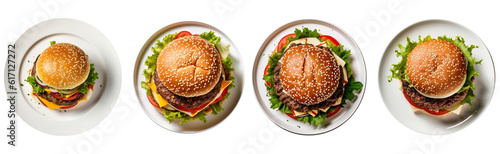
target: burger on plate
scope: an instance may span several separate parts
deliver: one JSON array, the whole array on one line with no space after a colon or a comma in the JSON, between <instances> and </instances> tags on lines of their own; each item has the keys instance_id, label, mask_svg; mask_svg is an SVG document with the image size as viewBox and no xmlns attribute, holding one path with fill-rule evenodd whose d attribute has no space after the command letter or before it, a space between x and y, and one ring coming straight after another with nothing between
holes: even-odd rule
<instances>
[{"instance_id":1,"label":"burger on plate","mask_svg":"<svg viewBox=\"0 0 500 154\"><path fill-rule=\"evenodd\" d=\"M198 119L206 123L205 116L209 113L216 115L223 110L222 105L223 101L227 99L229 95L228 90L234 87L233 82L234 78L231 73L235 69L231 68L232 62L229 56L229 44L221 43L220 37L215 36L214 32L205 32L199 35L193 35L187 31L180 32L166 35L162 40L158 40L152 50L154 54L148 57L146 61L148 68L143 71L146 80L141 82L143 88L146 89L149 101L170 123L174 120L178 120L181 124Z\"/></svg>"},{"instance_id":2,"label":"burger on plate","mask_svg":"<svg viewBox=\"0 0 500 154\"><path fill-rule=\"evenodd\" d=\"M480 64L482 60L476 62L472 55L472 50L478 46L467 46L462 38L458 36L454 39L443 36L436 39L427 36L422 40L419 36L419 41L415 42L407 38L407 44L404 48L400 43L399 45L400 51L396 50L397 56L401 56L402 60L397 64L393 64L391 69L392 75L388 77L390 81L397 79L401 81L401 89L405 97L408 101L414 112L419 111L434 116L443 116L451 113L459 115L463 105L468 104L472 107L472 102L476 96L474 95L473 90L475 90L474 83L474 77L480 74L474 70L474 64Z\"/></svg>"},{"instance_id":3,"label":"burger on plate","mask_svg":"<svg viewBox=\"0 0 500 154\"><path fill-rule=\"evenodd\" d=\"M82 49L75 45L68 43L56 43L52 41L50 46L41 53L35 60L29 76L26 81L33 87L32 96L37 102L42 104L51 110L58 109L69 109L76 106L81 102L90 98L92 93L95 80L99 78L97 72L95 72L94 64L91 64L88 57Z\"/></svg>"},{"instance_id":4,"label":"burger on plate","mask_svg":"<svg viewBox=\"0 0 500 154\"><path fill-rule=\"evenodd\" d=\"M271 55L265 70L264 78L270 99L272 109L277 109L294 119L302 121L306 123L317 125L321 125L325 120L339 112L346 103L346 100L353 100L354 96L353 91L359 91L363 86L361 82L357 82L352 75L349 58L350 54L350 50L346 50L332 36L319 34L316 30L312 31L307 28L303 28L302 30L296 29L294 33L287 35L281 39L272 55Z\"/></svg>"}]
</instances>

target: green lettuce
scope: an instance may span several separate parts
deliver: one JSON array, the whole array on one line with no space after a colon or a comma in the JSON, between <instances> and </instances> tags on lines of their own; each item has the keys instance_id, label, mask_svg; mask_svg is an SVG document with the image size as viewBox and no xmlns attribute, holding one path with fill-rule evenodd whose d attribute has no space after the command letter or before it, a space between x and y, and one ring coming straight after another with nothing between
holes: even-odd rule
<instances>
[{"instance_id":1,"label":"green lettuce","mask_svg":"<svg viewBox=\"0 0 500 154\"><path fill-rule=\"evenodd\" d=\"M45 92L45 89L49 87L43 87L39 85L36 81L35 76L30 76L27 78L27 82L32 86L33 86L33 92L36 93L41 93Z\"/></svg>"},{"instance_id":2,"label":"green lettuce","mask_svg":"<svg viewBox=\"0 0 500 154\"><path fill-rule=\"evenodd\" d=\"M270 85L265 85L268 93L270 97L269 100L271 104L271 109L276 109L286 114L290 114L292 113L291 109L282 102L278 98L274 91L274 70L284 51L287 47L289 44L284 45L280 51L273 54L269 57L268 63L269 67L266 71L267 74L265 74L262 79L270 83ZM330 49L330 50L336 54L346 62L345 66L347 71L348 79L349 83L345 85L345 89L344 94L342 98L342 104L337 107L343 107L347 99L351 101L355 98L354 91L358 91L362 89L363 83L356 81L352 75L350 61L349 57L351 54L351 50L345 50L343 45L335 46L331 41L326 41L327 45ZM319 113L314 117L310 115L303 117L298 117L297 120L307 123L315 125L321 125L327 118L328 113L332 112L337 108L332 106L327 112L318 111ZM290 42L303 38L313 37L317 38L321 41L323 41L320 37L321 35L316 30L309 30L306 26L301 30L295 28L295 37L289 37L288 40Z\"/></svg>"},{"instance_id":3,"label":"green lettuce","mask_svg":"<svg viewBox=\"0 0 500 154\"><path fill-rule=\"evenodd\" d=\"M145 81L141 81L141 87L146 90L148 96L152 96L151 90L148 84L151 82L153 74L156 68L157 60L160 53L167 44L174 40L177 33L172 33L165 36L160 40L159 39L151 49L153 53L151 56L148 56L145 63L149 67L142 72L145 77ZM165 118L171 123L175 120L178 120L180 124L184 124L190 121L193 121L197 119L206 123L206 110L210 109L212 110L211 114L216 115L223 111L222 102L226 100L230 94L228 91L227 94L219 101L209 106L197 114L193 117L189 116L189 115L179 111L173 111L162 109L162 114L163 112ZM201 33L199 37L203 38L208 41L216 47L220 42L221 38L215 35L213 31ZM228 56L222 59L222 63L225 67L226 71L230 74L234 71L231 58ZM228 86L228 90L235 87L234 82L235 77L231 75L227 80L233 81ZM228 50L224 52L229 52Z\"/></svg>"},{"instance_id":4,"label":"green lettuce","mask_svg":"<svg viewBox=\"0 0 500 154\"><path fill-rule=\"evenodd\" d=\"M473 92L475 89L474 83L472 81L472 76L479 76L479 72L475 71L474 65L481 64L482 60L476 61L474 57L472 57L472 50L479 47L474 45L467 46L464 39L458 35L455 39L444 36L440 36L436 39L434 39L429 35L422 39L420 35L418 41L413 41L407 36L407 45L405 46L398 44L399 50L395 50L397 57L403 57L399 63L390 65L393 67L390 70L392 74L388 78L389 83L394 79L407 81L410 85L410 87L413 87L412 83L409 81L407 73L405 72L406 68L406 64L409 53L418 45L426 41L434 40L442 40L450 42L456 45L462 52L467 60L467 76L465 84L463 86L457 93L459 93L469 89L466 96L464 100L462 100L461 104L468 104L473 108L472 100L476 97ZM400 77L404 75L404 78Z\"/></svg>"},{"instance_id":5,"label":"green lettuce","mask_svg":"<svg viewBox=\"0 0 500 154\"><path fill-rule=\"evenodd\" d=\"M216 34L212 31L208 32L204 32L199 35L199 37L203 38L211 43L215 46L218 46L216 45L220 42L221 38L215 35Z\"/></svg>"},{"instance_id":6,"label":"green lettuce","mask_svg":"<svg viewBox=\"0 0 500 154\"><path fill-rule=\"evenodd\" d=\"M95 80L99 79L98 73L96 72L95 71L94 64L90 64L90 72L85 82L81 85L80 86L78 90L80 93L85 94L89 91L89 89L88 85L93 85L95 84Z\"/></svg>"}]
</instances>

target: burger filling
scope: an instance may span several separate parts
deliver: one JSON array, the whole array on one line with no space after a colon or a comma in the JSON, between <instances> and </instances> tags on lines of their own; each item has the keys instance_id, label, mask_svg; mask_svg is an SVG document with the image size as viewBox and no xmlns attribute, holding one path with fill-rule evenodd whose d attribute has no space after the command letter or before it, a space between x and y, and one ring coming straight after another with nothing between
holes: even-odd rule
<instances>
[{"instance_id":1,"label":"burger filling","mask_svg":"<svg viewBox=\"0 0 500 154\"><path fill-rule=\"evenodd\" d=\"M435 111L443 110L452 108L458 104L460 104L467 94L469 89L467 89L464 91L457 93L456 93L451 96L446 98L438 99L426 97L417 91L414 87L410 87L409 85L410 85L408 81L402 80L402 89L415 104L420 107L429 109Z\"/></svg>"}]
</instances>

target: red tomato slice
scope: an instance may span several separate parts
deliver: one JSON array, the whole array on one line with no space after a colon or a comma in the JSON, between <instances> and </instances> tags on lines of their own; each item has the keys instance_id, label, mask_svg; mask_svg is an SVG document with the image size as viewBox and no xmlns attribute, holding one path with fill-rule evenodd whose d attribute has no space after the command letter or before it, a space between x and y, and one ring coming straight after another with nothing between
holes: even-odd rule
<instances>
[{"instance_id":1,"label":"red tomato slice","mask_svg":"<svg viewBox=\"0 0 500 154\"><path fill-rule=\"evenodd\" d=\"M212 104L213 104L223 99L221 98L225 98L224 97L227 93L228 92L228 88L226 87L222 92L220 96L213 101Z\"/></svg>"},{"instance_id":2,"label":"red tomato slice","mask_svg":"<svg viewBox=\"0 0 500 154\"><path fill-rule=\"evenodd\" d=\"M429 109L420 107L413 102L405 92L403 92L404 95L407 100L413 107L424 110L425 111L432 115L443 115L448 113L451 111L443 110L439 110L438 112L430 110Z\"/></svg>"},{"instance_id":3,"label":"red tomato slice","mask_svg":"<svg viewBox=\"0 0 500 154\"><path fill-rule=\"evenodd\" d=\"M57 99L66 100L73 100L78 96L79 92L76 92L75 94L67 98L63 96L62 96L58 93L51 93L52 96Z\"/></svg>"},{"instance_id":4,"label":"red tomato slice","mask_svg":"<svg viewBox=\"0 0 500 154\"><path fill-rule=\"evenodd\" d=\"M341 107L335 107L337 108L333 111L329 113L328 113L326 117L329 118L327 117L331 117L335 115L340 111Z\"/></svg>"},{"instance_id":5,"label":"red tomato slice","mask_svg":"<svg viewBox=\"0 0 500 154\"><path fill-rule=\"evenodd\" d=\"M147 97L150 103L156 108L161 108L159 106L154 99L153 96L149 96L149 94Z\"/></svg>"},{"instance_id":6,"label":"red tomato slice","mask_svg":"<svg viewBox=\"0 0 500 154\"><path fill-rule=\"evenodd\" d=\"M267 64L264 71L264 75L267 75L268 74L267 71L268 70L270 66L268 65ZM266 84L269 86L271 86L270 82L266 81Z\"/></svg>"},{"instance_id":7,"label":"red tomato slice","mask_svg":"<svg viewBox=\"0 0 500 154\"><path fill-rule=\"evenodd\" d=\"M69 109L75 107L78 103L75 104L71 106L68 106L60 107L60 109Z\"/></svg>"},{"instance_id":8,"label":"red tomato slice","mask_svg":"<svg viewBox=\"0 0 500 154\"><path fill-rule=\"evenodd\" d=\"M339 43L336 39L331 36L327 35L321 35L320 38L324 41L326 42L326 40L330 40L336 47L337 45L338 47Z\"/></svg>"},{"instance_id":9,"label":"red tomato slice","mask_svg":"<svg viewBox=\"0 0 500 154\"><path fill-rule=\"evenodd\" d=\"M93 89L94 85L90 85L89 83L88 88L92 90L95 90Z\"/></svg>"},{"instance_id":10,"label":"red tomato slice","mask_svg":"<svg viewBox=\"0 0 500 154\"><path fill-rule=\"evenodd\" d=\"M286 113L286 115L287 115L291 118L297 120L297 116L296 118L292 113Z\"/></svg>"},{"instance_id":11,"label":"red tomato slice","mask_svg":"<svg viewBox=\"0 0 500 154\"><path fill-rule=\"evenodd\" d=\"M178 33L174 39L176 39L186 36L192 36L192 34L188 31L182 31Z\"/></svg>"},{"instance_id":12,"label":"red tomato slice","mask_svg":"<svg viewBox=\"0 0 500 154\"><path fill-rule=\"evenodd\" d=\"M286 45L288 42L288 37L295 37L295 33L290 33L292 34L289 34L283 37L279 42L276 49L277 52L280 52L284 45Z\"/></svg>"},{"instance_id":13,"label":"red tomato slice","mask_svg":"<svg viewBox=\"0 0 500 154\"><path fill-rule=\"evenodd\" d=\"M194 34L191 36L199 36L201 34Z\"/></svg>"}]
</instances>

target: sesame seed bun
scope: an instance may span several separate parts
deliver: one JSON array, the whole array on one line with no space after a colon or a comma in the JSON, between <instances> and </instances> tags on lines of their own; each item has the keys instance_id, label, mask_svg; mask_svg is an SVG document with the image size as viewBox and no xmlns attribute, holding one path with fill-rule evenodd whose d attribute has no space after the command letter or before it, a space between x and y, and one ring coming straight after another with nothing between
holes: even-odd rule
<instances>
[{"instance_id":1,"label":"sesame seed bun","mask_svg":"<svg viewBox=\"0 0 500 154\"><path fill-rule=\"evenodd\" d=\"M279 77L284 90L296 101L305 105L312 105L320 103L330 97L336 90L338 86L340 77L340 71L335 57L326 49L309 44L299 45L291 47L287 50L280 60L281 66Z\"/></svg>"},{"instance_id":2,"label":"sesame seed bun","mask_svg":"<svg viewBox=\"0 0 500 154\"><path fill-rule=\"evenodd\" d=\"M454 44L450 42L442 40L430 40L432 41L427 41L420 44L415 47L408 56L406 71L410 81L418 92L427 97L432 98L446 98L456 93L463 85L465 83L467 66L465 57L460 49Z\"/></svg>"},{"instance_id":3,"label":"sesame seed bun","mask_svg":"<svg viewBox=\"0 0 500 154\"><path fill-rule=\"evenodd\" d=\"M222 71L222 62L220 54L214 45L201 37L193 36L186 36L174 40L165 46L165 47L159 55L157 62L157 70L160 79L170 91L177 95L188 97L194 97L206 94L214 88L218 82Z\"/></svg>"},{"instance_id":4,"label":"sesame seed bun","mask_svg":"<svg viewBox=\"0 0 500 154\"><path fill-rule=\"evenodd\" d=\"M49 86L56 89L72 89L82 84L87 78L89 74L90 70L90 63L88 57L83 50L76 46L72 44L68 43L59 43L52 45L43 51L40 55L36 64L36 73L40 80Z\"/></svg>"}]
</instances>

